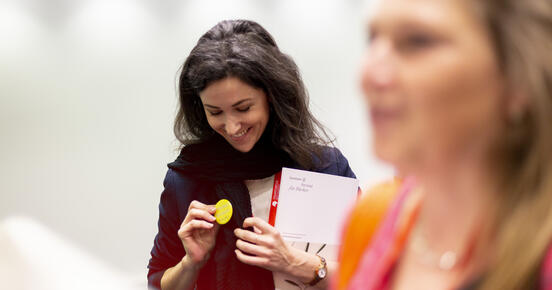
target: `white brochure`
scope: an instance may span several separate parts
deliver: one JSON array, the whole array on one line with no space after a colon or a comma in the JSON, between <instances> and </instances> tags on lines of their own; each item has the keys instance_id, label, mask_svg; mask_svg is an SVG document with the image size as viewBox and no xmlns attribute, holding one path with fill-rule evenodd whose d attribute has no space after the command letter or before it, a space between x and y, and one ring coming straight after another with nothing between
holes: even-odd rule
<instances>
[{"instance_id":1,"label":"white brochure","mask_svg":"<svg viewBox=\"0 0 552 290\"><path fill-rule=\"evenodd\" d=\"M277 207L275 219L275 226L281 234L284 240L291 241L323 243L333 245L338 245L340 240L341 228L348 211L352 206L357 197L358 183L357 179L294 169L283 168L279 185L279 191L275 185L275 194L277 202ZM274 195L272 204L274 205Z\"/></svg>"}]
</instances>

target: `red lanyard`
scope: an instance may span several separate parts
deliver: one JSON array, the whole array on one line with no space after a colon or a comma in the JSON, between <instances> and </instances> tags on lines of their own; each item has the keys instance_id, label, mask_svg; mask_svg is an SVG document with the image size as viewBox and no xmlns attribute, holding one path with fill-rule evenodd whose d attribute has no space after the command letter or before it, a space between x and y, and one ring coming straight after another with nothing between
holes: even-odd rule
<instances>
[{"instance_id":1,"label":"red lanyard","mask_svg":"<svg viewBox=\"0 0 552 290\"><path fill-rule=\"evenodd\" d=\"M270 206L269 217L269 224L273 226L275 225L276 214L278 205L279 195L280 186L281 180L281 176L282 172L281 171L277 173L276 173L274 177L274 181L272 194Z\"/></svg>"}]
</instances>

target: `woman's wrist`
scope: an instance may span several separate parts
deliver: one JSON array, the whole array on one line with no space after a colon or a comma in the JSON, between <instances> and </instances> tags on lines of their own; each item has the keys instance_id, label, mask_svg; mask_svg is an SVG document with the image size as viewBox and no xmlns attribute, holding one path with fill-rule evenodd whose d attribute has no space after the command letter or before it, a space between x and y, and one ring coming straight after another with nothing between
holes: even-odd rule
<instances>
[{"instance_id":1,"label":"woman's wrist","mask_svg":"<svg viewBox=\"0 0 552 290\"><path fill-rule=\"evenodd\" d=\"M289 274L305 284L307 284L313 280L315 274L314 274L320 263L320 259L317 255L301 251L301 250L290 247L291 248L293 260L290 264L290 267L288 272Z\"/></svg>"},{"instance_id":2,"label":"woman's wrist","mask_svg":"<svg viewBox=\"0 0 552 290\"><path fill-rule=\"evenodd\" d=\"M201 263L195 262L187 255L185 255L182 259L180 263L179 263L182 268L183 269L188 271L197 272L201 269L204 263Z\"/></svg>"},{"instance_id":3,"label":"woman's wrist","mask_svg":"<svg viewBox=\"0 0 552 290\"><path fill-rule=\"evenodd\" d=\"M161 279L161 289L165 290L176 289L194 289L194 286L200 271L201 265L193 263L192 259L188 256L184 256L179 263L165 271Z\"/></svg>"}]
</instances>

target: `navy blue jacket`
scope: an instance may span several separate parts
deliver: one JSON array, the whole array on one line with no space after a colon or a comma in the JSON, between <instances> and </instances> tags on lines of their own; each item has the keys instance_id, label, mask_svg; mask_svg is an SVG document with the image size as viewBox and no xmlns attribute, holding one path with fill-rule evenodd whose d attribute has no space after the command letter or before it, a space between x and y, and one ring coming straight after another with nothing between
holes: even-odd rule
<instances>
[{"instance_id":1,"label":"navy blue jacket","mask_svg":"<svg viewBox=\"0 0 552 290\"><path fill-rule=\"evenodd\" d=\"M214 204L217 200L209 200L207 191L211 190L211 186L207 185L200 181L173 170L169 169L164 180L164 189L161 196L159 208L158 232L155 238L148 266L148 281L151 286L159 288L161 279L165 270L175 265L183 259L185 252L182 243L177 233L187 213L188 207L193 200L197 200L205 204ZM323 154L325 162L314 162L320 164L317 169L312 171L336 175L355 178L355 175L349 166L347 159L343 156L339 150L335 148L326 147ZM198 280L198 285L202 279L201 271ZM290 167L304 169L297 165Z\"/></svg>"}]
</instances>

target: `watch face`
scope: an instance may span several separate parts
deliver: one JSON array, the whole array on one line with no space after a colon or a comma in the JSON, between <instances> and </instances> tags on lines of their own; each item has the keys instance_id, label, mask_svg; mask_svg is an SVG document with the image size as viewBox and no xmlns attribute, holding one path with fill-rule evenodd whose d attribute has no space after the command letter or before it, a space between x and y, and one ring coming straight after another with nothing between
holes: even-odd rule
<instances>
[{"instance_id":1,"label":"watch face","mask_svg":"<svg viewBox=\"0 0 552 290\"><path fill-rule=\"evenodd\" d=\"M325 277L327 273L325 268L320 269L318 271L318 275L320 278L321 279L325 278Z\"/></svg>"}]
</instances>

